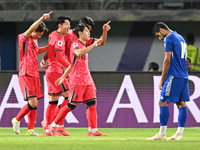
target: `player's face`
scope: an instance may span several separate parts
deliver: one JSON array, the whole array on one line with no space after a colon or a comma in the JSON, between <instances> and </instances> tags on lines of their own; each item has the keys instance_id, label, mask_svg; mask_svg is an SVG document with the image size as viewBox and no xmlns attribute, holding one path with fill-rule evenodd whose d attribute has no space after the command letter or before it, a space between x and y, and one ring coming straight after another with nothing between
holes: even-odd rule
<instances>
[{"instance_id":1,"label":"player's face","mask_svg":"<svg viewBox=\"0 0 200 150\"><path fill-rule=\"evenodd\" d=\"M69 20L65 20L65 21L61 26L62 31L61 31L63 35L67 34L71 26L70 27L70 23Z\"/></svg>"},{"instance_id":2,"label":"player's face","mask_svg":"<svg viewBox=\"0 0 200 150\"><path fill-rule=\"evenodd\" d=\"M160 32L156 32L155 35L156 36L157 36L159 40L165 40L163 39L167 36L165 35L164 34Z\"/></svg>"},{"instance_id":3,"label":"player's face","mask_svg":"<svg viewBox=\"0 0 200 150\"><path fill-rule=\"evenodd\" d=\"M33 37L32 35L33 39L35 39L42 38L40 37L44 34L44 30L43 32L34 32Z\"/></svg>"},{"instance_id":4,"label":"player's face","mask_svg":"<svg viewBox=\"0 0 200 150\"><path fill-rule=\"evenodd\" d=\"M83 31L83 37L87 42L90 38L90 32L88 28L86 26Z\"/></svg>"}]
</instances>

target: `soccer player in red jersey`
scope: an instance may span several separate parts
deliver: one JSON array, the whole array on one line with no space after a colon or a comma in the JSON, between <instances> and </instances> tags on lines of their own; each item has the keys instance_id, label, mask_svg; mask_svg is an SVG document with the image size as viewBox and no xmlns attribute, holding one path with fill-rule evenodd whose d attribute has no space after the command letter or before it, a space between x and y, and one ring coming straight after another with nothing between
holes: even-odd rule
<instances>
[{"instance_id":1,"label":"soccer player in red jersey","mask_svg":"<svg viewBox=\"0 0 200 150\"><path fill-rule=\"evenodd\" d=\"M98 46L102 41L101 39L95 40L94 43L87 47L86 46L87 41L90 39L90 34L89 27L85 24L81 23L76 26L74 31L79 38L79 39L72 43L72 45L70 51L71 64L66 70L62 77L61 77L56 81L56 85L58 85L62 83L70 72L71 72L70 77L70 82L69 95L70 99L68 104L62 108L61 109L56 117L52 123L49 127L52 136L56 136L57 128L58 125L61 120L66 117L66 115L76 107L77 103L83 103L87 104L88 108L88 113L87 111L88 117L88 121L91 128L90 132L89 132L88 136L108 136L108 135L100 133L97 129L97 122L96 101L96 88L93 80L91 76L90 71L88 67L88 52L93 48Z\"/></svg>"},{"instance_id":2,"label":"soccer player in red jersey","mask_svg":"<svg viewBox=\"0 0 200 150\"><path fill-rule=\"evenodd\" d=\"M66 58L70 64L70 48L72 44L75 40L78 40L78 38L74 31L74 29L70 29L66 35L64 36L65 44L65 50ZM105 44L107 37L107 33L110 29L109 22L110 24L110 20L108 23L104 24L102 28L103 30L102 34L100 38L101 40L99 42L99 46L103 46ZM87 16L83 16L79 22L80 23L84 23L88 25L90 32L95 25L93 20L89 17ZM56 116L61 108L66 105L67 105L68 101L69 100L65 99L62 104L57 106L55 112ZM40 64L41 68L45 68L45 62L48 58L48 51L45 56L42 60ZM63 130L60 129L62 128L64 131L64 122L65 118L63 118L59 124L58 132ZM87 41L86 46L90 46L95 40L99 40L97 39L89 37L91 38ZM90 126L88 121L89 131L90 133ZM69 80L69 76L67 77L68 79L66 80ZM63 133L61 132L60 132L61 134ZM87 115L87 110L86 113Z\"/></svg>"},{"instance_id":3,"label":"soccer player in red jersey","mask_svg":"<svg viewBox=\"0 0 200 150\"><path fill-rule=\"evenodd\" d=\"M65 47L66 55L69 63L70 61L70 48L72 44L75 40L78 40L78 36L75 34L74 29L70 29L72 30L69 30L68 35L67 33L64 37L65 41ZM103 28L103 30L102 34L100 38L101 40L99 42L99 46L103 46L105 44L107 37L107 33L110 29L109 22L110 24L110 20L108 23L104 24L102 28ZM84 18L83 16L79 22L80 23L84 23L88 25L89 29L90 32L95 25L94 22L90 17L86 16L84 16ZM89 46L94 43L95 40L99 40L91 37L90 38L87 42L86 45L86 47ZM61 105L57 107L56 111L56 115L59 111L59 108L60 110L63 106L67 105L67 103L65 100ZM60 126L64 126L64 122L65 118L63 118L59 124ZM91 131L90 130L89 120L88 123L89 129L87 130ZM88 112L87 114L88 109L87 108L86 115L87 116ZM69 81L70 75L66 78L68 78Z\"/></svg>"},{"instance_id":4,"label":"soccer player in red jersey","mask_svg":"<svg viewBox=\"0 0 200 150\"><path fill-rule=\"evenodd\" d=\"M46 26L42 21L47 19L49 18L52 11L49 13L43 14L43 16L41 17L31 25L27 31L18 35L19 47L19 58L20 62L19 67L19 84L25 101L29 101L28 102L20 111L15 118L12 119L13 129L14 130L16 134L20 134L20 122L23 117L28 114L28 130L26 134L28 135L35 136L40 136L42 135L34 131L35 122L37 114L38 100L39 99L43 97L43 93L39 77L39 72L38 59L37 61L38 54L45 52L47 50L47 46L42 48L38 48L38 43L37 39L42 37L41 36L45 33L49 31L48 30Z\"/></svg>"},{"instance_id":5,"label":"soccer player in red jersey","mask_svg":"<svg viewBox=\"0 0 200 150\"><path fill-rule=\"evenodd\" d=\"M67 80L64 81L62 85L57 86L56 87L55 82L63 73L63 66L67 68L69 66L69 62L66 60L65 55L65 46L64 35L68 33L68 31L70 28L70 23L71 19L67 16L60 16L57 20L57 25L58 29L57 30L52 32L49 36L48 51L48 63L45 76L46 76L47 85L48 89L49 100L49 104L46 110L46 120L42 121L43 131L45 136L50 136L50 134L48 128L47 128L50 123L52 123L52 122L55 117L55 110L57 106L59 97L61 95L66 99L68 99L68 89L69 89ZM71 134L68 134L66 130L62 126L61 133L63 135L68 136Z\"/></svg>"}]
</instances>

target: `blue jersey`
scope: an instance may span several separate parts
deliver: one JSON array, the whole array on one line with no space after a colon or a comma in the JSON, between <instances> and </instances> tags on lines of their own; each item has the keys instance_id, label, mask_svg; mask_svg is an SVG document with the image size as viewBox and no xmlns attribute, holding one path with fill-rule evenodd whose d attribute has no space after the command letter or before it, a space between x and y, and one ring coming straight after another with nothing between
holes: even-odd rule
<instances>
[{"instance_id":1,"label":"blue jersey","mask_svg":"<svg viewBox=\"0 0 200 150\"><path fill-rule=\"evenodd\" d=\"M165 51L166 52L172 51L171 60L170 65L167 72L167 76L173 76L175 77L188 79L188 74L186 61L187 53L187 46L185 41L182 36L175 31L173 32L167 36L166 37L164 41Z\"/></svg>"}]
</instances>

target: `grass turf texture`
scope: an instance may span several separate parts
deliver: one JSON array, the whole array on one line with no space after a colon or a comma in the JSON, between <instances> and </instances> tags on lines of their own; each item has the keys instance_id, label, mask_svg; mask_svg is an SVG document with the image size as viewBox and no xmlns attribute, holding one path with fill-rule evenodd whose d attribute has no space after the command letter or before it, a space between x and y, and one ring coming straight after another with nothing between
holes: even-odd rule
<instances>
[{"instance_id":1,"label":"grass turf texture","mask_svg":"<svg viewBox=\"0 0 200 150\"><path fill-rule=\"evenodd\" d=\"M165 150L193 150L200 149L200 128L196 127L189 127L185 128L183 136L183 140L179 141L166 141L168 140L160 141L146 141L145 139L154 135L159 132L159 128L144 128L146 129L140 128L99 128L99 131L106 134L109 134L109 137L90 137L86 136L87 132L87 128L67 128L67 131L72 135L68 137L67 136L51 137L53 136L45 137L37 137L29 136L25 135L27 131L27 128L20 128L20 135L15 134L12 128L5 128L1 127L0 130L0 149L5 150L20 150L24 149L29 150L61 150L63 149L68 150L68 149L73 150L126 150L134 149L151 150L156 150L160 149ZM167 128L167 137L172 136L176 132L177 128ZM42 134L42 128L35 128L35 131Z\"/></svg>"}]
</instances>

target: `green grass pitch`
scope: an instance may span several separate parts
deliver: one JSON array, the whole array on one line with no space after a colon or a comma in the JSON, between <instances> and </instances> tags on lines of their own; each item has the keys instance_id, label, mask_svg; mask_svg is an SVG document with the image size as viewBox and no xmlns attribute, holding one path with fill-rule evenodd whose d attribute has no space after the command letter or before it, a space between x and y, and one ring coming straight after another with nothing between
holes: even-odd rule
<instances>
[{"instance_id":1,"label":"green grass pitch","mask_svg":"<svg viewBox=\"0 0 200 150\"><path fill-rule=\"evenodd\" d=\"M183 140L179 141L166 141L168 140L160 141L146 141L145 139L154 135L159 132L159 128L99 128L99 131L106 134L109 134L109 137L90 137L86 136L87 132L87 128L67 128L67 131L72 135L68 137L64 136L54 137L48 136L50 137L41 137L25 136L27 128L21 128L20 135L16 135L12 129L13 128L6 128L0 127L0 150L131 150L135 149L136 150L160 150L158 149L167 150L196 150L200 149L200 127L186 127L183 136ZM176 128L167 128L167 137L172 136L176 132ZM35 131L42 134L42 128L35 128Z\"/></svg>"}]
</instances>

